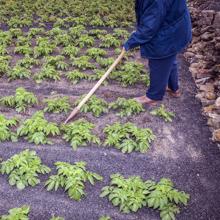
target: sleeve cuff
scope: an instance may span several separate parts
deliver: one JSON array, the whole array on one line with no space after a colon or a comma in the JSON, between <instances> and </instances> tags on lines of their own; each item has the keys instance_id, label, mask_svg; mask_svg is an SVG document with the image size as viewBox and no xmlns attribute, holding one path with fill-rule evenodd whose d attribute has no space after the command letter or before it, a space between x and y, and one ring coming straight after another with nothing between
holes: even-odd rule
<instances>
[{"instance_id":1,"label":"sleeve cuff","mask_svg":"<svg viewBox=\"0 0 220 220\"><path fill-rule=\"evenodd\" d=\"M127 52L130 48L128 42L127 42L123 45L125 49Z\"/></svg>"}]
</instances>

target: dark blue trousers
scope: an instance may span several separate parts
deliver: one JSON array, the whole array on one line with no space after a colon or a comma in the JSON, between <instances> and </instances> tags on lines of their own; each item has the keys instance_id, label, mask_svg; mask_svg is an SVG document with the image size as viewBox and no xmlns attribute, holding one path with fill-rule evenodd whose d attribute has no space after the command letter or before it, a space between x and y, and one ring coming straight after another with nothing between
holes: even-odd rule
<instances>
[{"instance_id":1,"label":"dark blue trousers","mask_svg":"<svg viewBox=\"0 0 220 220\"><path fill-rule=\"evenodd\" d=\"M148 98L152 99L153 100L162 100L165 94L167 85L172 91L176 92L179 88L178 81L178 70L176 58L176 55L161 59L149 59L150 79L150 86L146 94Z\"/></svg>"}]
</instances>

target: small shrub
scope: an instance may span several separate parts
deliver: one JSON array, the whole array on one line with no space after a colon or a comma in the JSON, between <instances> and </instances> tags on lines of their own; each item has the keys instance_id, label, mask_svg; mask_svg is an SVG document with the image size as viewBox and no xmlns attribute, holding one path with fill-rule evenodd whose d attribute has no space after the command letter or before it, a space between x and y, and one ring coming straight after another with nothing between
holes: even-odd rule
<instances>
[{"instance_id":1,"label":"small shrub","mask_svg":"<svg viewBox=\"0 0 220 220\"><path fill-rule=\"evenodd\" d=\"M82 112L86 112L84 113L91 112L95 117L99 117L101 114L109 112L108 111L108 103L106 102L102 99L98 98L94 95L82 106L81 111ZM75 105L77 106L81 101L84 97L83 95L82 97L80 97L77 101L76 99Z\"/></svg>"},{"instance_id":2,"label":"small shrub","mask_svg":"<svg viewBox=\"0 0 220 220\"><path fill-rule=\"evenodd\" d=\"M8 176L9 184L12 186L16 185L16 186L19 190L23 190L26 187L30 185L30 186L34 186L40 183L40 179L38 178L38 174L45 174L50 172L50 168L42 164L41 159L37 156L35 151L25 150L17 154L16 154L6 161L2 162L0 168L1 174L6 174L10 176Z\"/></svg>"},{"instance_id":3,"label":"small shrub","mask_svg":"<svg viewBox=\"0 0 220 220\"><path fill-rule=\"evenodd\" d=\"M144 153L149 149L150 145L150 144L155 138L155 137L151 129L147 128L142 129L135 126L134 124L130 123L123 124L117 123L116 123L112 125L106 125L108 126L104 129L104 133L107 135L104 145L110 146L114 146L116 148L120 150L124 153L130 153L133 151L138 151L142 153Z\"/></svg>"},{"instance_id":4,"label":"small shrub","mask_svg":"<svg viewBox=\"0 0 220 220\"><path fill-rule=\"evenodd\" d=\"M70 143L73 149L75 150L79 147L77 146L85 146L90 143L100 144L100 142L99 138L92 134L92 130L94 127L95 126L91 123L83 119L81 119L66 125L63 125L62 127L63 133L64 131L63 139Z\"/></svg>"},{"instance_id":5,"label":"small shrub","mask_svg":"<svg viewBox=\"0 0 220 220\"><path fill-rule=\"evenodd\" d=\"M13 208L9 210L9 214L8 215L4 215L0 216L0 219L3 220L29 220L28 213L29 215L30 207L28 206L23 206L19 208Z\"/></svg>"},{"instance_id":6,"label":"small shrub","mask_svg":"<svg viewBox=\"0 0 220 220\"><path fill-rule=\"evenodd\" d=\"M0 142L12 140L10 141L17 141L17 135L10 130L13 126L16 126L18 121L17 120L16 118L8 119L6 119L4 115L0 114Z\"/></svg>"},{"instance_id":7,"label":"small shrub","mask_svg":"<svg viewBox=\"0 0 220 220\"><path fill-rule=\"evenodd\" d=\"M77 41L78 42L76 42L79 47L82 48L88 46L93 46L95 42L93 37L88 35L89 34L83 34L85 35L81 35Z\"/></svg>"},{"instance_id":8,"label":"small shrub","mask_svg":"<svg viewBox=\"0 0 220 220\"><path fill-rule=\"evenodd\" d=\"M0 103L13 108L15 107L15 110L18 112L25 112L27 108L28 107L32 107L33 105L38 103L36 96L32 93L25 90L24 88L20 87L18 88L17 88L14 96L7 96L0 99Z\"/></svg>"},{"instance_id":9,"label":"small shrub","mask_svg":"<svg viewBox=\"0 0 220 220\"><path fill-rule=\"evenodd\" d=\"M57 189L61 187L64 188L70 198L77 201L80 201L83 196L85 196L85 185L84 185L88 180L93 186L95 182L95 180L97 180L101 181L102 177L99 175L95 173L88 171L87 171L85 162L81 161L82 162L77 162L73 164L71 164L64 162L56 162L55 165L57 168L57 175L51 175L45 185L46 186L48 191L54 190L57 191Z\"/></svg>"},{"instance_id":10,"label":"small shrub","mask_svg":"<svg viewBox=\"0 0 220 220\"><path fill-rule=\"evenodd\" d=\"M134 115L139 114L139 113L144 111L142 104L138 103L136 100L132 99L119 98L114 102L110 103L109 108L116 110L120 110L120 112L116 115L119 115L121 117Z\"/></svg>"},{"instance_id":11,"label":"small shrub","mask_svg":"<svg viewBox=\"0 0 220 220\"><path fill-rule=\"evenodd\" d=\"M39 65L40 64L39 60L37 60L33 58L28 55L26 55L23 59L19 60L17 64L20 66L29 69L27 68L31 68L35 65Z\"/></svg>"},{"instance_id":12,"label":"small shrub","mask_svg":"<svg viewBox=\"0 0 220 220\"><path fill-rule=\"evenodd\" d=\"M100 66L104 68L107 67L108 67L113 64L114 60L113 58L104 58L98 57L96 60L96 61Z\"/></svg>"},{"instance_id":13,"label":"small shrub","mask_svg":"<svg viewBox=\"0 0 220 220\"><path fill-rule=\"evenodd\" d=\"M29 119L25 120L22 125L18 128L17 132L18 136L23 137L31 143L34 143L38 145L41 144L52 144L52 142L48 140L48 136L53 135L51 136L59 135L60 133L59 128L58 128L56 123L52 123L45 120L43 112L39 111L38 111Z\"/></svg>"},{"instance_id":14,"label":"small shrub","mask_svg":"<svg viewBox=\"0 0 220 220\"><path fill-rule=\"evenodd\" d=\"M49 99L45 99L44 102L48 105L46 106L48 107L44 108L44 112L51 112L55 113L68 112L70 110L70 106L68 97L59 97L57 98Z\"/></svg>"},{"instance_id":15,"label":"small shrub","mask_svg":"<svg viewBox=\"0 0 220 220\"><path fill-rule=\"evenodd\" d=\"M165 122L172 122L172 120L175 116L176 115L172 112L170 112L166 110L164 105L161 105L159 108L155 109L149 113L153 114L151 115L157 116L163 118Z\"/></svg>"}]
</instances>

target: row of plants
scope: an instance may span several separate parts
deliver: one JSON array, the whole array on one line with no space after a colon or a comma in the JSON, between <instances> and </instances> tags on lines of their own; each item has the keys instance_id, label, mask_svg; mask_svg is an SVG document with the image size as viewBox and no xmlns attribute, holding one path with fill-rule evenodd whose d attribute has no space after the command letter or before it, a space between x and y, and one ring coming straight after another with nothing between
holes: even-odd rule
<instances>
[{"instance_id":1,"label":"row of plants","mask_svg":"<svg viewBox=\"0 0 220 220\"><path fill-rule=\"evenodd\" d=\"M62 138L68 142L69 142L73 149L76 150L80 146L86 146L93 143L94 144L101 145L101 140L97 136L93 134L93 130L95 125L88 121L84 119L80 119L68 124L59 126L55 123L49 122L45 119L43 111L39 111L34 114L32 118L28 119L21 123L16 132L12 132L12 128L16 126L18 122L18 120L14 118L12 119L7 119L2 115L0 115L0 121L1 129L0 142L5 141L17 141L18 137L22 137L31 143L40 144L53 144L48 138L50 137L54 137L62 133ZM111 125L107 125L103 132L104 132L106 137L104 143L105 146L113 146L118 149L125 153L130 153L133 151L138 151L144 154L149 148L150 144L155 138L155 137L151 129L147 128L139 128L135 125L131 123L119 124L121 123L116 123Z\"/></svg>"},{"instance_id":2,"label":"row of plants","mask_svg":"<svg viewBox=\"0 0 220 220\"><path fill-rule=\"evenodd\" d=\"M104 113L107 113L110 109L119 111L118 116L123 117L129 116L136 115L144 111L143 106L134 99L118 98L115 102L108 103L104 100L93 95L89 101L81 108L81 112L87 113L88 112L92 112L93 116L98 117ZM0 98L0 104L8 107L13 108L18 112L25 112L28 108L32 107L37 104L38 104L38 100L36 96L32 93L28 91L21 87L16 89L15 95L7 96ZM57 113L68 112L71 108L71 106L68 97L65 96L61 97L57 97L44 99L43 101L46 105L43 111L51 113ZM162 106L150 112L153 115L159 116L167 122L172 122L172 118L176 115L173 113L166 110L164 105L160 105ZM85 96L81 96L75 101L74 106L77 106L84 97Z\"/></svg>"},{"instance_id":3,"label":"row of plants","mask_svg":"<svg viewBox=\"0 0 220 220\"><path fill-rule=\"evenodd\" d=\"M100 197L108 197L108 199L114 206L119 207L119 210L124 213L136 212L140 209L144 207L152 208L160 211L160 216L162 220L174 220L176 214L180 213L180 205L187 205L190 195L182 191L177 190L174 186L173 182L169 179L163 178L158 182L150 180L145 181L138 176L134 176L126 178L119 174L112 174L110 185L103 187ZM51 175L45 184L47 191L55 190L56 192L60 187L68 194L69 198L79 202L85 195L85 183L88 182L94 186L95 181L102 181L103 177L96 173L87 170L85 161L76 162L73 164L58 161L55 164L57 171L56 175ZM39 174L45 174L51 172L50 168L43 164L40 158L35 151L26 150L14 155L6 161L1 162L0 167L0 173L8 175L8 180L10 185L15 186L20 190L22 190L28 186L34 186L40 183ZM29 210L26 206L22 213L24 214L28 214ZM16 209L15 212L19 210Z\"/></svg>"}]
</instances>

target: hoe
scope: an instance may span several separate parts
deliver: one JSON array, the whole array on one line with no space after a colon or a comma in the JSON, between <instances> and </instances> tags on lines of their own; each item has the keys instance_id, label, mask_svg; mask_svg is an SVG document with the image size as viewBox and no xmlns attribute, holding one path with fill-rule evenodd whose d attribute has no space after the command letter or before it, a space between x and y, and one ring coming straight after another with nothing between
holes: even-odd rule
<instances>
[{"instance_id":1,"label":"hoe","mask_svg":"<svg viewBox=\"0 0 220 220\"><path fill-rule=\"evenodd\" d=\"M110 67L107 71L100 79L95 85L83 99L78 105L79 106L75 107L69 116L64 123L64 124L68 123L68 121L72 119L80 110L81 108L89 99L95 92L100 86L108 76L121 60L123 57L125 53L125 49L123 48L120 55L118 57Z\"/></svg>"}]
</instances>

